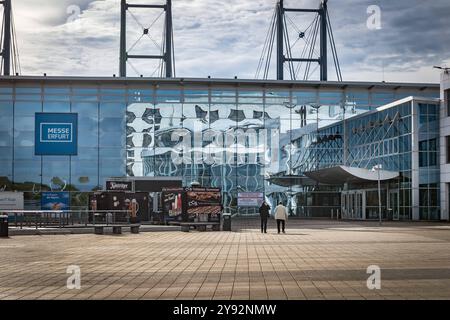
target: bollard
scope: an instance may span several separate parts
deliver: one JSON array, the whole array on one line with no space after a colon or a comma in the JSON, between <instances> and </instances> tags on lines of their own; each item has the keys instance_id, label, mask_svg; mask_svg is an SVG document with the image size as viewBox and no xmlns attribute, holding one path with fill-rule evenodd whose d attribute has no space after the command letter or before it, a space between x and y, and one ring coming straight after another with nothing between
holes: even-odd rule
<instances>
[{"instance_id":1,"label":"bollard","mask_svg":"<svg viewBox=\"0 0 450 320\"><path fill-rule=\"evenodd\" d=\"M0 237L8 237L9 235L9 230L8 232L9 227L8 222L8 215L0 215Z\"/></svg>"}]
</instances>

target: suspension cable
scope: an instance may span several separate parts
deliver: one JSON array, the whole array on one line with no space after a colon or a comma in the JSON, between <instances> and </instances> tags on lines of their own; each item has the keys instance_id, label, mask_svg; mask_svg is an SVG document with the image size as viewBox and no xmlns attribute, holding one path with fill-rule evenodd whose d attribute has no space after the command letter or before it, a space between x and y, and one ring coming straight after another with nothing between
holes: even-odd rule
<instances>
[{"instance_id":1,"label":"suspension cable","mask_svg":"<svg viewBox=\"0 0 450 320\"><path fill-rule=\"evenodd\" d=\"M284 31L284 36L286 45L286 49L288 58L292 59L292 52L290 46L289 34L288 33L286 19L284 18L283 20L285 32ZM292 60L289 60L288 63L289 70L291 78L291 80L295 80L295 78L293 62Z\"/></svg>"},{"instance_id":2,"label":"suspension cable","mask_svg":"<svg viewBox=\"0 0 450 320\"><path fill-rule=\"evenodd\" d=\"M160 55L162 56L164 55L164 51L165 45L166 35L165 33L167 21L165 20L162 32L162 39L160 49ZM163 77L165 70L166 67L167 69L167 65L165 62L164 64L160 63L159 65L161 66L160 71L160 77ZM159 60L162 61L163 59Z\"/></svg>"},{"instance_id":3,"label":"suspension cable","mask_svg":"<svg viewBox=\"0 0 450 320\"><path fill-rule=\"evenodd\" d=\"M317 19L314 27L313 36L311 46L309 52L308 59L312 59L313 54L317 39L318 32L319 26L319 19ZM305 69L304 80L308 80L310 72L311 61L308 61Z\"/></svg>"},{"instance_id":4,"label":"suspension cable","mask_svg":"<svg viewBox=\"0 0 450 320\"><path fill-rule=\"evenodd\" d=\"M336 59L335 51L333 46L331 43L331 48L333 60L336 72L337 80L341 82L338 68L338 65ZM330 41L331 39L331 34L329 29L328 27L328 33L327 31L329 38L330 36Z\"/></svg>"},{"instance_id":5,"label":"suspension cable","mask_svg":"<svg viewBox=\"0 0 450 320\"><path fill-rule=\"evenodd\" d=\"M305 47L304 45L301 55L302 60L304 57L305 59L305 55L312 39L313 34L313 30L311 30L311 31L307 33L306 39L302 39L305 41ZM297 77L300 71L303 64L303 62L301 62L297 64L296 76ZM313 21L312 20L311 27L313 23L315 23L319 16L317 15ZM309 30L309 27L308 28Z\"/></svg>"},{"instance_id":6,"label":"suspension cable","mask_svg":"<svg viewBox=\"0 0 450 320\"><path fill-rule=\"evenodd\" d=\"M268 46L270 40L274 18L276 13L275 10L272 15L271 22L268 29L262 50L255 75L256 80L258 78L261 71L262 67L264 63L264 58L266 54L266 50Z\"/></svg>"},{"instance_id":7,"label":"suspension cable","mask_svg":"<svg viewBox=\"0 0 450 320\"><path fill-rule=\"evenodd\" d=\"M171 45L172 49L172 60L173 72L173 76L176 77L176 73L175 58L175 50L174 41L173 26L172 27L171 31L172 47Z\"/></svg>"},{"instance_id":8,"label":"suspension cable","mask_svg":"<svg viewBox=\"0 0 450 320\"><path fill-rule=\"evenodd\" d=\"M148 28L145 29L150 29L158 20L162 15L164 12L165 11L161 11L159 15L154 20L150 25Z\"/></svg>"},{"instance_id":9,"label":"suspension cable","mask_svg":"<svg viewBox=\"0 0 450 320\"><path fill-rule=\"evenodd\" d=\"M141 75L140 74L140 73L134 66L128 58L127 61L127 62L134 71L136 72L137 76Z\"/></svg>"},{"instance_id":10,"label":"suspension cable","mask_svg":"<svg viewBox=\"0 0 450 320\"><path fill-rule=\"evenodd\" d=\"M19 49L17 39L13 10L11 7L11 15L12 31L13 53L14 61L13 68L14 74L21 74L21 67L20 62Z\"/></svg>"},{"instance_id":11,"label":"suspension cable","mask_svg":"<svg viewBox=\"0 0 450 320\"><path fill-rule=\"evenodd\" d=\"M268 48L267 55L263 78L266 79L268 78L268 74L270 69L270 64L272 56L274 40L275 39L276 21L276 20L274 17L273 22L271 27L269 44Z\"/></svg>"},{"instance_id":12,"label":"suspension cable","mask_svg":"<svg viewBox=\"0 0 450 320\"><path fill-rule=\"evenodd\" d=\"M336 72L338 77L338 81L342 81L342 75L339 60L337 53L337 50L334 38L333 29L332 31L331 21L327 10L326 15L328 24L329 28L328 28L330 35L330 43L331 41L333 52L334 50L333 56L335 56L335 64Z\"/></svg>"},{"instance_id":13,"label":"suspension cable","mask_svg":"<svg viewBox=\"0 0 450 320\"><path fill-rule=\"evenodd\" d=\"M145 28L144 26L133 13L129 10L128 11L131 16L138 25L139 26L143 29L142 30L148 29L158 20L162 13L152 22L149 28ZM158 49L160 49L160 47L158 43L153 39L149 33L146 34L146 35L153 43L156 47ZM139 38L138 42L140 40Z\"/></svg>"},{"instance_id":14,"label":"suspension cable","mask_svg":"<svg viewBox=\"0 0 450 320\"><path fill-rule=\"evenodd\" d=\"M315 54L320 55L317 50L317 39L319 35L320 21L320 16L318 13L308 26L302 31L288 15L284 13L282 22L284 29L282 42L286 45L285 53L288 59L288 65L283 64L283 68L288 71L292 80L296 80L301 71L303 74L303 80L308 80L316 71L320 65L320 62L312 69L313 58ZM276 20L277 16L277 7L273 12L257 66L255 74L256 79L262 75L263 79L267 79L269 74L276 34L277 26ZM328 11L325 14L325 18L328 25L327 34L330 40L332 55L338 81L342 81L342 75L334 36ZM310 61L297 61L293 61L293 54L296 45L301 38L305 42L301 52L300 59ZM291 45L290 36L288 30L288 25L294 29L299 35Z\"/></svg>"},{"instance_id":15,"label":"suspension cable","mask_svg":"<svg viewBox=\"0 0 450 320\"><path fill-rule=\"evenodd\" d=\"M127 51L128 52L130 52L133 48L134 50L134 48L144 36L144 34L142 34L133 44Z\"/></svg>"},{"instance_id":16,"label":"suspension cable","mask_svg":"<svg viewBox=\"0 0 450 320\"><path fill-rule=\"evenodd\" d=\"M5 13L3 13L2 25L1 29L0 42L0 49L3 50L3 37L5 22ZM4 58L2 54L1 56L0 73L0 75L3 74L3 62Z\"/></svg>"}]
</instances>

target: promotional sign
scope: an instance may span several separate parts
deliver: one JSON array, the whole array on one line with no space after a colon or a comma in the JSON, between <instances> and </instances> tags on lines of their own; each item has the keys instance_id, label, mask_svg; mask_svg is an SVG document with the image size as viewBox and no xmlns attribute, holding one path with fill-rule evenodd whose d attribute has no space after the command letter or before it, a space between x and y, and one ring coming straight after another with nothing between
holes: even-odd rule
<instances>
[{"instance_id":1,"label":"promotional sign","mask_svg":"<svg viewBox=\"0 0 450 320\"><path fill-rule=\"evenodd\" d=\"M44 210L69 210L70 208L70 199L69 192L42 192L41 199L41 209Z\"/></svg>"},{"instance_id":2,"label":"promotional sign","mask_svg":"<svg viewBox=\"0 0 450 320\"><path fill-rule=\"evenodd\" d=\"M249 193L246 192L242 193L238 193L238 206L245 207L257 207L261 206L261 205L264 200L264 195L265 194L256 192L252 193L251 192Z\"/></svg>"},{"instance_id":3,"label":"promotional sign","mask_svg":"<svg viewBox=\"0 0 450 320\"><path fill-rule=\"evenodd\" d=\"M190 217L195 216L199 214L209 214L214 217L221 213L222 208L221 205L221 192L219 188L186 188L187 202L187 212Z\"/></svg>"},{"instance_id":4,"label":"promotional sign","mask_svg":"<svg viewBox=\"0 0 450 320\"><path fill-rule=\"evenodd\" d=\"M106 183L106 190L111 191L133 191L133 181L115 181L107 180Z\"/></svg>"},{"instance_id":5,"label":"promotional sign","mask_svg":"<svg viewBox=\"0 0 450 320\"><path fill-rule=\"evenodd\" d=\"M209 216L211 222L218 220L222 211L221 196L221 188L216 188L186 187L184 188L163 188L163 212L170 218L183 218L183 220L192 219L198 216L205 215Z\"/></svg>"},{"instance_id":6,"label":"promotional sign","mask_svg":"<svg viewBox=\"0 0 450 320\"><path fill-rule=\"evenodd\" d=\"M183 198L184 188L163 188L163 211L171 218L180 217L183 213Z\"/></svg>"},{"instance_id":7,"label":"promotional sign","mask_svg":"<svg viewBox=\"0 0 450 320\"><path fill-rule=\"evenodd\" d=\"M35 113L35 155L77 155L77 121L78 115L75 113Z\"/></svg>"},{"instance_id":8,"label":"promotional sign","mask_svg":"<svg viewBox=\"0 0 450 320\"><path fill-rule=\"evenodd\" d=\"M24 196L23 192L0 192L0 212L3 210L23 210L24 208Z\"/></svg>"}]
</instances>

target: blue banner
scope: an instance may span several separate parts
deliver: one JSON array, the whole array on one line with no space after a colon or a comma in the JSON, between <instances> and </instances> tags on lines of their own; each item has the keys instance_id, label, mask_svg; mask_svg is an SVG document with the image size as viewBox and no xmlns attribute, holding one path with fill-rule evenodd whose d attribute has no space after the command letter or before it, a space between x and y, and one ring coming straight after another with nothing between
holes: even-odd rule
<instances>
[{"instance_id":1,"label":"blue banner","mask_svg":"<svg viewBox=\"0 0 450 320\"><path fill-rule=\"evenodd\" d=\"M41 209L44 210L69 210L70 208L70 199L69 192L42 192L41 197Z\"/></svg>"},{"instance_id":2,"label":"blue banner","mask_svg":"<svg viewBox=\"0 0 450 320\"><path fill-rule=\"evenodd\" d=\"M78 115L75 113L35 113L35 155L77 155L77 121Z\"/></svg>"}]
</instances>

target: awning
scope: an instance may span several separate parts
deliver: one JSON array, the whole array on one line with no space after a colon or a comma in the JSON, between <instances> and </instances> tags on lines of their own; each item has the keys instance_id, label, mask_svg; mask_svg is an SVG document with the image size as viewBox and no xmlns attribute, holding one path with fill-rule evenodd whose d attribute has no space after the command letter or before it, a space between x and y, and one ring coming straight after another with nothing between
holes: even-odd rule
<instances>
[{"instance_id":1,"label":"awning","mask_svg":"<svg viewBox=\"0 0 450 320\"><path fill-rule=\"evenodd\" d=\"M317 183L309 178L309 177L293 175L284 175L280 176L271 176L270 178L265 179L271 183L281 186L286 187L297 186L312 185L316 185Z\"/></svg>"},{"instance_id":2,"label":"awning","mask_svg":"<svg viewBox=\"0 0 450 320\"><path fill-rule=\"evenodd\" d=\"M338 166L334 167L321 169L314 171L308 172L304 172L306 176L318 182L323 184L336 185L341 185L345 183L352 183L356 184L361 183L374 182L378 181L378 172L362 168L343 166ZM380 181L384 181L393 179L399 177L399 172L390 171L384 170L380 170Z\"/></svg>"}]
</instances>

